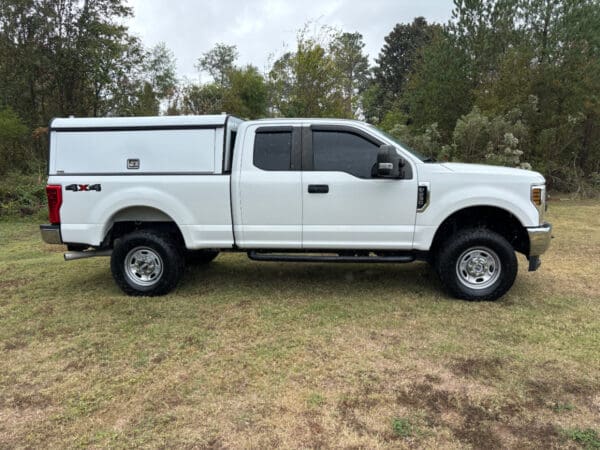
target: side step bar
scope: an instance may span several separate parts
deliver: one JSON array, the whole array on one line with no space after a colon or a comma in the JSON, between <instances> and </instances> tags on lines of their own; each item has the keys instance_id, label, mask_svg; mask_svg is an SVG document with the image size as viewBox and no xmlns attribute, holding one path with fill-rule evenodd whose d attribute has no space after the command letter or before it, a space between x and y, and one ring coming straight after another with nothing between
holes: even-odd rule
<instances>
[{"instance_id":1,"label":"side step bar","mask_svg":"<svg viewBox=\"0 0 600 450\"><path fill-rule=\"evenodd\" d=\"M412 262L416 259L414 255L408 254L404 255L384 256L349 256L319 255L285 254L277 254L254 251L249 251L248 254L249 259L257 261L288 262L326 262L349 263L407 263Z\"/></svg>"}]
</instances>

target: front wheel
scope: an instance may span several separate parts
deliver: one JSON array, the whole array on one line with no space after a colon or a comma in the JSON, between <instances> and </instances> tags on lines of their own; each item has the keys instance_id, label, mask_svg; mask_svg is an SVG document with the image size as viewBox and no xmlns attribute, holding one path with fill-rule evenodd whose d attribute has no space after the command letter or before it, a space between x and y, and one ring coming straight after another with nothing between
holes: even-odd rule
<instances>
[{"instance_id":1,"label":"front wheel","mask_svg":"<svg viewBox=\"0 0 600 450\"><path fill-rule=\"evenodd\" d=\"M517 274L518 264L514 249L504 237L490 230L484 229L468 229L450 237L442 245L435 260L436 270L442 283L451 295L461 299L470 300L496 300L505 294L512 286Z\"/></svg>"},{"instance_id":2,"label":"front wheel","mask_svg":"<svg viewBox=\"0 0 600 450\"><path fill-rule=\"evenodd\" d=\"M116 283L126 294L134 296L157 296L164 295L174 289L183 273L184 267L184 259L180 247L175 239L167 234L161 234L145 230L139 230L124 236L115 242L115 246L111 258L111 270Z\"/></svg>"}]
</instances>

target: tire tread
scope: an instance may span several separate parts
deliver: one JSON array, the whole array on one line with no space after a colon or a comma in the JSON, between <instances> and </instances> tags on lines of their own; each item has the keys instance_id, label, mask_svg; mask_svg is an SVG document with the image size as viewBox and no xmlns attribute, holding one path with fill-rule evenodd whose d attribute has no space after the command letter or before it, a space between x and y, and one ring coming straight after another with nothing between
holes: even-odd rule
<instances>
[{"instance_id":1,"label":"tire tread","mask_svg":"<svg viewBox=\"0 0 600 450\"><path fill-rule=\"evenodd\" d=\"M111 257L111 272L116 283L122 291L131 296L159 296L167 294L175 288L183 274L185 267L185 257L182 249L175 238L167 233L162 233L150 230L138 230L124 236L115 242L113 253ZM130 283L124 271L123 262L129 250L139 245L149 246L160 252L163 260L163 275L157 284L145 289L137 288Z\"/></svg>"},{"instance_id":2,"label":"tire tread","mask_svg":"<svg viewBox=\"0 0 600 450\"><path fill-rule=\"evenodd\" d=\"M518 271L518 262L513 247L503 236L486 228L471 228L462 231L446 239L440 247L435 259L435 269L444 288L452 295L457 298L469 301L494 301L500 298L510 289L514 282ZM469 246L482 245L489 247L497 253L500 259L502 271L498 280L490 287L479 291L467 288L458 279L456 272L456 260Z\"/></svg>"}]
</instances>

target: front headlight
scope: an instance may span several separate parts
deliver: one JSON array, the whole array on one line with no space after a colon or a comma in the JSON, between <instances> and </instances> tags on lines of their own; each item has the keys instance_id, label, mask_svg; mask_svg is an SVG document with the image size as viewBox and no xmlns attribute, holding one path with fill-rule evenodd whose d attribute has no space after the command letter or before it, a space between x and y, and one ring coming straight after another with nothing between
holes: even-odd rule
<instances>
[{"instance_id":1,"label":"front headlight","mask_svg":"<svg viewBox=\"0 0 600 450\"><path fill-rule=\"evenodd\" d=\"M539 216L539 225L542 225L544 222L544 216L546 208L546 188L545 183L541 185L531 185L531 201L537 209Z\"/></svg>"}]
</instances>

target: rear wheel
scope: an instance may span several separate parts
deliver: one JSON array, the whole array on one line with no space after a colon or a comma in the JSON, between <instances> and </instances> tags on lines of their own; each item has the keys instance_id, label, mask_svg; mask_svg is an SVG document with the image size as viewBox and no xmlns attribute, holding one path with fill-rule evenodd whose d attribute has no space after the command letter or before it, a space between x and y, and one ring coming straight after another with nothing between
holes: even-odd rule
<instances>
[{"instance_id":1,"label":"rear wheel","mask_svg":"<svg viewBox=\"0 0 600 450\"><path fill-rule=\"evenodd\" d=\"M183 273L184 267L184 257L176 239L167 234L161 234L146 230L139 230L126 235L116 241L111 258L111 270L116 283L127 295L138 296L157 296L166 294L175 288Z\"/></svg>"},{"instance_id":2,"label":"rear wheel","mask_svg":"<svg viewBox=\"0 0 600 450\"><path fill-rule=\"evenodd\" d=\"M442 283L449 293L458 298L468 300L496 300L506 293L512 286L516 277L518 266L517 259L513 248L505 238L497 233L486 229L468 229L451 237L443 243L435 259L435 267Z\"/></svg>"}]
</instances>

